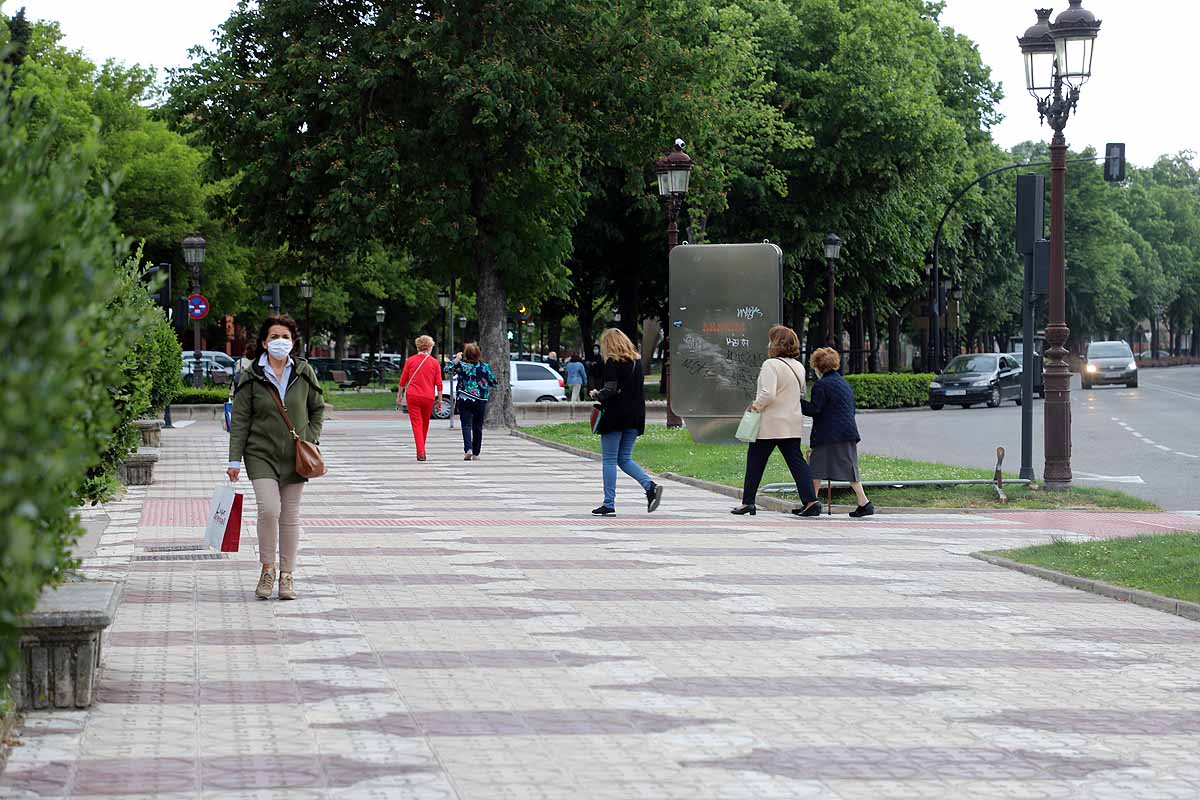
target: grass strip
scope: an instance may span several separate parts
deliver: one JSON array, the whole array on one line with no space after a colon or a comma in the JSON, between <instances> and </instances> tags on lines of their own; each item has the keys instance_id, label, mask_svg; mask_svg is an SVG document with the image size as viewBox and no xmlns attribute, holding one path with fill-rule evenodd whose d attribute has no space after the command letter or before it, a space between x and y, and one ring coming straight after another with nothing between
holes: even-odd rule
<instances>
[{"instance_id":1,"label":"grass strip","mask_svg":"<svg viewBox=\"0 0 1200 800\"><path fill-rule=\"evenodd\" d=\"M1046 545L989 553L1014 561L1134 589L1139 589L1183 601L1200 602L1200 534L1183 532L1080 542L1057 541Z\"/></svg>"},{"instance_id":2,"label":"grass strip","mask_svg":"<svg viewBox=\"0 0 1200 800\"><path fill-rule=\"evenodd\" d=\"M1117 491L1089 487L1051 493L1038 487L1006 486L1009 504L999 504L992 486L978 485L955 487L876 488L867 491L873 502L880 506L927 508L1014 509L1039 509L1050 510L1064 508L1153 511L1158 510L1156 505ZM741 487L745 469L746 449L744 445L697 444L686 431L652 424L638 441L635 458L643 467L658 472L670 472L735 487ZM948 465L860 453L860 471L865 481L992 479L993 470ZM600 449L599 437L590 432L586 423L567 423L521 428L524 432L549 440L596 452ZM780 455L776 452L769 461L763 484L791 482L791 477ZM853 493L834 491L834 503L852 504Z\"/></svg>"}]
</instances>

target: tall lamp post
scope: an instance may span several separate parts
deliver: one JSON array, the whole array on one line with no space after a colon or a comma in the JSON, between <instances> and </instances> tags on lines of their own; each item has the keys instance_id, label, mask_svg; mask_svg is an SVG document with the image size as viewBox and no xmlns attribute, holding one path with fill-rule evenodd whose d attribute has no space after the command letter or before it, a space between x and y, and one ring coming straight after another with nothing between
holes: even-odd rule
<instances>
[{"instance_id":1,"label":"tall lamp post","mask_svg":"<svg viewBox=\"0 0 1200 800\"><path fill-rule=\"evenodd\" d=\"M305 304L304 358L308 359L311 345L311 302L313 295L313 287L307 279L303 279L300 284L300 292Z\"/></svg>"},{"instance_id":2,"label":"tall lamp post","mask_svg":"<svg viewBox=\"0 0 1200 800\"><path fill-rule=\"evenodd\" d=\"M442 335L441 340L443 344L443 349L446 345L447 339L448 312L450 301L450 297L446 289L444 288L439 291L437 298L438 305L442 310Z\"/></svg>"},{"instance_id":3,"label":"tall lamp post","mask_svg":"<svg viewBox=\"0 0 1200 800\"><path fill-rule=\"evenodd\" d=\"M842 242L841 238L834 233L828 233L824 240L824 251L826 262L826 291L824 332L825 336L825 346L834 348L840 351L840 342L835 339L835 263L840 257Z\"/></svg>"},{"instance_id":4,"label":"tall lamp post","mask_svg":"<svg viewBox=\"0 0 1200 800\"><path fill-rule=\"evenodd\" d=\"M684 150L684 140L676 138L672 151L655 162L654 169L657 176L659 196L664 201L668 220L668 253L678 245L678 215L689 187L690 175L694 165L692 160ZM682 428L683 420L673 412L671 402L669 328L664 324L663 359L663 376L662 381L665 391L667 403L667 428Z\"/></svg>"},{"instance_id":5,"label":"tall lamp post","mask_svg":"<svg viewBox=\"0 0 1200 800\"><path fill-rule=\"evenodd\" d=\"M1083 8L1081 0L1069 0L1069 7L1050 23L1051 9L1036 9L1037 22L1018 39L1024 58L1028 92L1036 99L1040 119L1049 123L1054 133L1050 146L1051 166L1051 218L1048 325L1046 331L1045 367L1044 482L1047 489L1068 489L1072 483L1071 451L1070 370L1066 345L1070 333L1065 316L1065 185L1067 146L1064 131L1070 115L1077 107L1081 88L1091 76L1094 46L1101 24L1092 13Z\"/></svg>"},{"instance_id":6,"label":"tall lamp post","mask_svg":"<svg viewBox=\"0 0 1200 800\"><path fill-rule=\"evenodd\" d=\"M182 246L185 262L191 270L192 276L192 294L199 294L201 288L200 277L206 251L206 240L198 234L194 234L182 240ZM200 319L193 319L194 345L193 385L197 388L201 387L203 383L203 369Z\"/></svg>"},{"instance_id":7,"label":"tall lamp post","mask_svg":"<svg viewBox=\"0 0 1200 800\"><path fill-rule=\"evenodd\" d=\"M380 384L384 383L382 366L379 354L382 352L382 327L386 317L386 312L382 306L378 306L375 315L377 326L377 333L376 337L377 343L373 367L377 370L380 380Z\"/></svg>"}]
</instances>

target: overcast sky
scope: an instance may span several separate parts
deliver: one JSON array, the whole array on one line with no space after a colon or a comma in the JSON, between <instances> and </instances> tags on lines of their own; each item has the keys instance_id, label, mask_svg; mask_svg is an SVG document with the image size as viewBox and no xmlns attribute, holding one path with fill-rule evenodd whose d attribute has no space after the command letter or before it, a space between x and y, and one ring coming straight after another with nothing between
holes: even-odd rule
<instances>
[{"instance_id":1,"label":"overcast sky","mask_svg":"<svg viewBox=\"0 0 1200 800\"><path fill-rule=\"evenodd\" d=\"M1200 29L1200 3L1195 0L1085 0L1085 5L1105 22L1096 49L1093 80L1083 89L1079 112L1067 128L1068 141L1075 150L1089 144L1101 149L1109 141L1126 141L1130 161L1145 166L1161 155L1186 150L1200 151L1200 117L1189 59L1198 45L1191 37ZM113 58L162 68L186 64L188 48L211 41L211 31L227 18L237 0L0 0L0 6L10 15L23 4L31 18L59 20L69 46L82 49L95 61ZM1005 119L993 132L998 143L1006 147L1028 139L1049 139L1049 129L1039 126L1034 102L1024 90L1024 74L1016 37L1036 21L1032 8L1052 4L1057 12L1067 6L1066 0L948 0L943 22L975 40L995 79L1003 83L1007 95L1001 106Z\"/></svg>"}]
</instances>

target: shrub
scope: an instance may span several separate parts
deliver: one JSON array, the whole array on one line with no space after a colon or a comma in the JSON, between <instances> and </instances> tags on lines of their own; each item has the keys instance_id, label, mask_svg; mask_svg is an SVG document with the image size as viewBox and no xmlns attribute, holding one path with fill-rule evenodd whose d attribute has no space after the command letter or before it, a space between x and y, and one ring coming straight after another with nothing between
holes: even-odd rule
<instances>
[{"instance_id":1,"label":"shrub","mask_svg":"<svg viewBox=\"0 0 1200 800\"><path fill-rule=\"evenodd\" d=\"M184 387L179 390L172 402L179 405L202 405L223 404L229 397L229 389L217 387L204 387L200 388Z\"/></svg>"},{"instance_id":2,"label":"shrub","mask_svg":"<svg viewBox=\"0 0 1200 800\"><path fill-rule=\"evenodd\" d=\"M181 345L177 336L165 316L156 314L149 331L142 342L146 367L149 371L151 380L150 395L150 411L156 413L161 413L164 408L172 402L183 386L181 375L183 366Z\"/></svg>"},{"instance_id":3,"label":"shrub","mask_svg":"<svg viewBox=\"0 0 1200 800\"><path fill-rule=\"evenodd\" d=\"M855 392L856 408L865 409L888 409L924 406L928 401L929 384L936 377L931 374L908 374L884 373L882 374L858 374L845 376Z\"/></svg>"},{"instance_id":4,"label":"shrub","mask_svg":"<svg viewBox=\"0 0 1200 800\"><path fill-rule=\"evenodd\" d=\"M50 126L37 133L28 130L29 108L13 106L6 75L0 72L0 286L0 359L4 372L0 387L0 559L0 686L13 668L19 621L35 604L43 586L59 578L71 564L69 548L81 530L72 510L86 494L85 478L109 443L117 420L109 387L120 384L120 366L135 335L110 316L109 304L120 294L121 280L115 266L126 246L112 223L113 209L105 188L96 198L88 194L91 162L86 152L55 153L50 143L55 133Z\"/></svg>"}]
</instances>

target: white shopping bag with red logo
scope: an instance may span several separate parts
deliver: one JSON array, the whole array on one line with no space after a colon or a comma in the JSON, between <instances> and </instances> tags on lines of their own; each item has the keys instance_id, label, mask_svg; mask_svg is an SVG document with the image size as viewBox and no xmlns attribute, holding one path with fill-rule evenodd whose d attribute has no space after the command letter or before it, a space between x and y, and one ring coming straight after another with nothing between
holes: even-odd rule
<instances>
[{"instance_id":1,"label":"white shopping bag with red logo","mask_svg":"<svg viewBox=\"0 0 1200 800\"><path fill-rule=\"evenodd\" d=\"M233 482L225 482L216 489L211 504L205 531L205 540L209 548L223 552L238 552L239 547L243 501L243 494L235 492Z\"/></svg>"}]
</instances>

